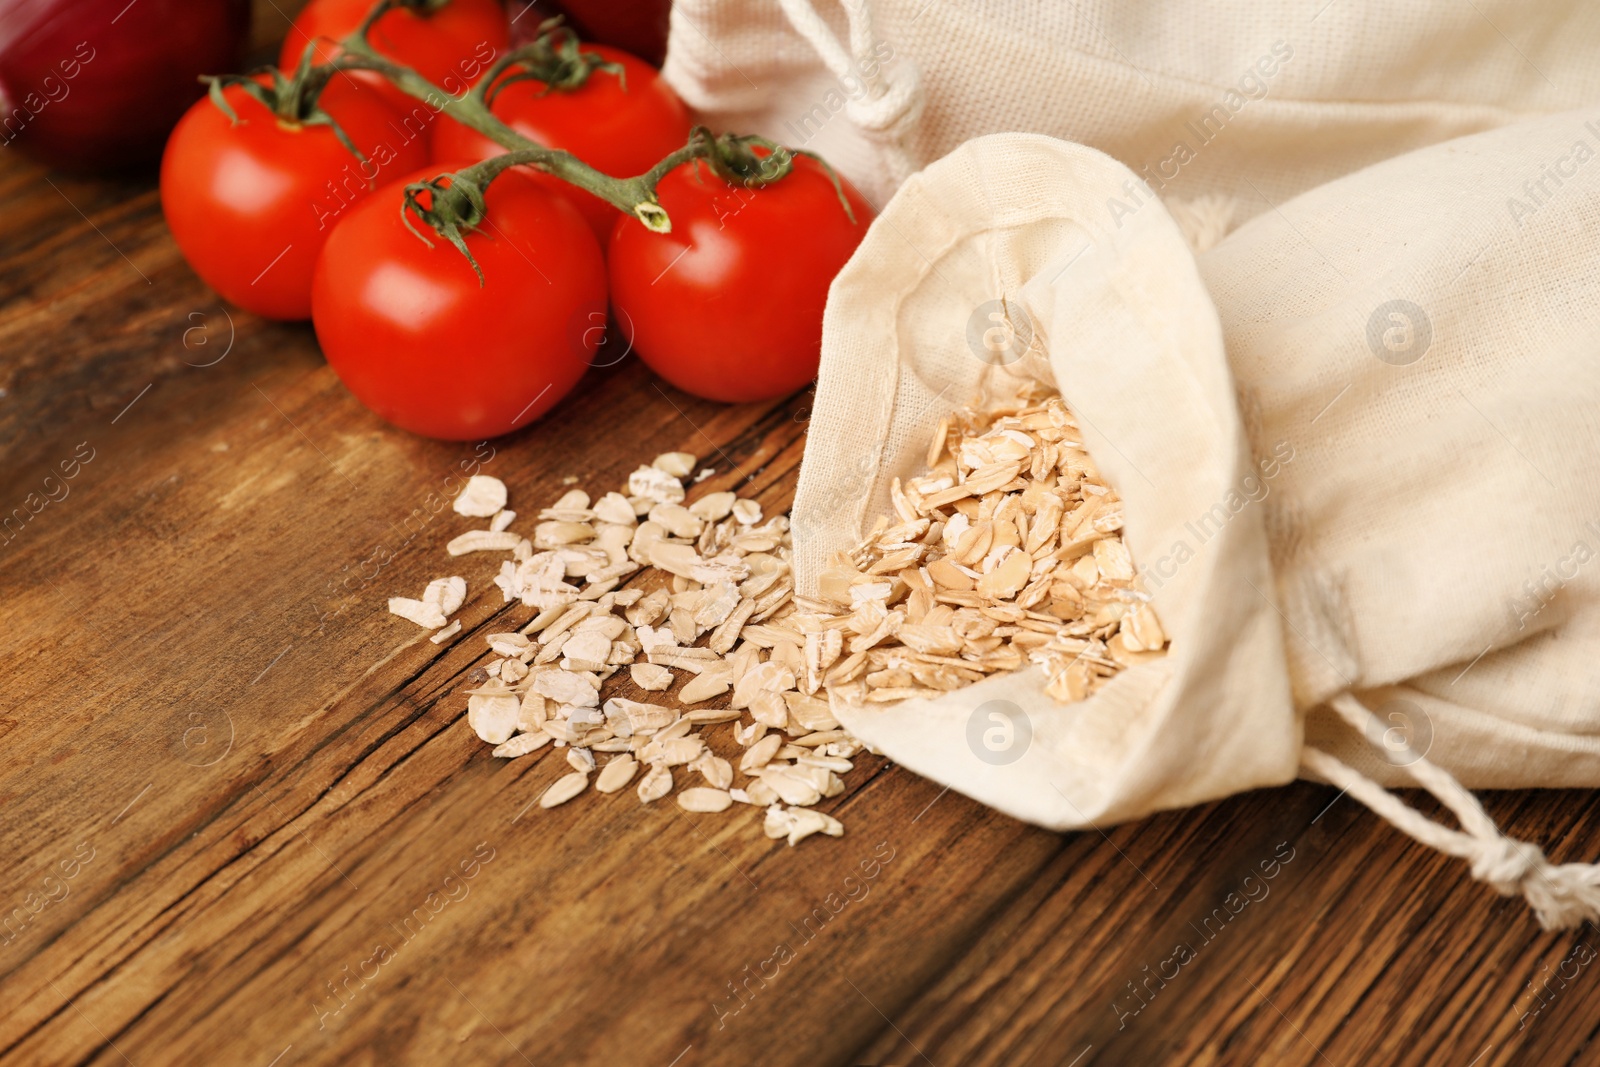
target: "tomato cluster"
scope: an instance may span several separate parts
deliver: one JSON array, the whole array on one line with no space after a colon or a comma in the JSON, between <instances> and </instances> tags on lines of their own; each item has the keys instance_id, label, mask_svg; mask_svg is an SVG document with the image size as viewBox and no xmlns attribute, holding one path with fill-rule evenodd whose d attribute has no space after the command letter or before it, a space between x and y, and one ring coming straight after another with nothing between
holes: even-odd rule
<instances>
[{"instance_id":1,"label":"tomato cluster","mask_svg":"<svg viewBox=\"0 0 1600 1067\"><path fill-rule=\"evenodd\" d=\"M654 194L670 220L670 232L655 232L597 195L528 164L490 178L463 227L441 224L437 208L470 199L451 176L506 149L445 111L444 95L478 101L526 143L570 153L604 175L632 179L691 143L691 123L683 104L649 64L616 48L582 44L588 75L546 74L548 85L507 54L509 26L497 0L452 0L442 5L393 6L374 21L365 38L370 50L416 75L322 66L361 41L347 36L365 20L374 0L311 0L284 41L281 72L223 80L184 116L169 139L160 176L163 208L178 245L199 276L232 303L268 318L311 319L328 362L357 397L378 415L412 432L449 439L475 439L507 433L542 415L578 382L593 357L609 307L625 343L664 378L687 391L724 402L766 399L798 389L815 376L827 286L861 239L872 212L862 197L810 156L794 155L790 171L774 181L729 182L727 170L693 157L661 175ZM422 95L416 74L442 91Z\"/></svg>"}]
</instances>

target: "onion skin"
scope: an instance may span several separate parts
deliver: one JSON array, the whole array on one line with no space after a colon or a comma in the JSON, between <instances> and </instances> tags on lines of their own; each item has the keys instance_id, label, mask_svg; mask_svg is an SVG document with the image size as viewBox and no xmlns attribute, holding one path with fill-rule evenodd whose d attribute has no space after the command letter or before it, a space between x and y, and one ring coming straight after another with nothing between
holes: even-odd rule
<instances>
[{"instance_id":1,"label":"onion skin","mask_svg":"<svg viewBox=\"0 0 1600 1067\"><path fill-rule=\"evenodd\" d=\"M513 36L515 44L524 44L536 37L539 24L551 15L562 14L585 42L605 44L620 48L659 68L665 56L670 0L517 0L509 6L513 16Z\"/></svg>"},{"instance_id":2,"label":"onion skin","mask_svg":"<svg viewBox=\"0 0 1600 1067\"><path fill-rule=\"evenodd\" d=\"M238 70L249 27L250 0L89 0L0 0L0 151L19 148L46 164L75 171L108 171L140 166L157 160L167 134L189 105L205 92L198 76Z\"/></svg>"}]
</instances>

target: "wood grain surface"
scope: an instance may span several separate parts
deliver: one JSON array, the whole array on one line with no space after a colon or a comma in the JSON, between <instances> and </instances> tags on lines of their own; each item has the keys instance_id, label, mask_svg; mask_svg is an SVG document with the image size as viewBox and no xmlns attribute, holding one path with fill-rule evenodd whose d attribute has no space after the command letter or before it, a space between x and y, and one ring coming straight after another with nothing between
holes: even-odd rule
<instances>
[{"instance_id":1,"label":"wood grain surface","mask_svg":"<svg viewBox=\"0 0 1600 1067\"><path fill-rule=\"evenodd\" d=\"M495 761L465 723L465 675L489 657L481 635L524 620L487 582L492 563L447 562L442 546L464 523L426 503L472 457L510 486L513 507L540 507L575 483L602 492L659 451L690 450L719 473L701 489L736 488L775 509L789 503L807 430L808 396L746 408L706 404L662 385L632 356L595 372L546 421L483 449L419 440L381 425L344 392L304 326L272 325L219 303L186 268L164 228L152 180L72 179L0 151L0 513L11 514L68 461L67 491L0 537L0 856L0 1061L9 1064L579 1064L698 1065L1557 1064L1600 1062L1600 933L1541 933L1521 902L1503 900L1329 788L1303 784L1067 837L1019 824L877 758L861 758L844 795L826 803L849 833L792 848L763 838L754 809L705 816L593 793L552 812L528 806L565 767L552 751ZM1488 793L1490 813L1561 860L1600 856L1600 803L1592 792ZM384 601L448 572L470 578L461 638L442 647L384 612ZM1221 902L1247 890L1252 902L1235 916Z\"/></svg>"}]
</instances>

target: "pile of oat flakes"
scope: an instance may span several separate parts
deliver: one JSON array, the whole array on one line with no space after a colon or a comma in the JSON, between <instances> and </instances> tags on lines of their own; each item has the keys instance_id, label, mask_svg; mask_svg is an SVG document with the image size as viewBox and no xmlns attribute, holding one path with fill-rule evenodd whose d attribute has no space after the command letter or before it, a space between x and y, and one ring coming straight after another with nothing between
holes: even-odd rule
<instances>
[{"instance_id":1,"label":"pile of oat flakes","mask_svg":"<svg viewBox=\"0 0 1600 1067\"><path fill-rule=\"evenodd\" d=\"M716 812L739 802L766 807L765 832L793 843L815 833L842 835L842 824L810 806L840 793L861 744L840 728L818 692L820 675L805 668L805 636L795 623L788 518L781 515L763 519L760 504L728 492L708 493L687 506L684 480L694 470L695 456L669 452L631 473L624 488L595 500L575 489L541 512L531 538L512 531L505 487L496 478L473 476L455 504L459 514L490 519L489 528L464 532L447 545L452 556L481 552L507 553L494 580L506 602L518 600L537 614L516 632L488 634L487 643L500 657L487 666L488 681L468 693L468 723L499 757L518 757L552 744L565 748L569 771L539 798L544 808L560 805L588 789L614 794L632 784L644 804L667 797L686 773L695 784L679 789L676 802L687 811ZM460 629L446 617L464 601L464 579L454 577L432 581L421 600L391 599L389 611L429 628L443 641ZM737 767L708 748L703 731L726 722L742 751ZM649 702L602 694L603 683L625 669L637 689L662 696Z\"/></svg>"},{"instance_id":2,"label":"pile of oat flakes","mask_svg":"<svg viewBox=\"0 0 1600 1067\"><path fill-rule=\"evenodd\" d=\"M491 521L450 541L449 554L506 553L493 583L537 614L517 631L486 635L497 658L468 698L468 723L499 757L520 757L552 744L565 749L570 771L547 788L538 802L552 808L589 789L614 794L631 785L647 804L673 793L686 811L721 812L736 802L765 807L764 832L793 844L817 832L840 836L842 824L811 806L839 794L862 746L833 717L831 699L860 704L934 696L1034 662L1045 668L1052 697L1080 700L1125 666L1164 654L1166 637L1141 591L1123 540L1121 503L1083 450L1075 422L1058 396L1036 388L1008 406L958 412L940 423L928 452L929 474L892 486L898 523L883 519L865 543L829 563L814 601L794 596L788 517L763 518L758 502L715 491L684 505L695 456L669 452L633 472L622 490L595 499L573 489L539 514L531 538L509 529L516 518L499 479L474 475L454 504L457 513ZM439 643L461 631L449 617L465 600L467 582L459 576L431 581L421 599L392 598L388 610L431 630ZM708 748L704 732L725 723L742 752L737 767ZM644 701L603 694L605 682L625 669L636 688L660 696Z\"/></svg>"}]
</instances>

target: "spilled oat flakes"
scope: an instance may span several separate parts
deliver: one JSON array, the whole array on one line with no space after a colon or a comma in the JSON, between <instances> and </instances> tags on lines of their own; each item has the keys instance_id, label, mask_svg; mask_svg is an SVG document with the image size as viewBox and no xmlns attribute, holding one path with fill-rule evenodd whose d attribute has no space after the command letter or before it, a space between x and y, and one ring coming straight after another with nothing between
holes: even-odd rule
<instances>
[{"instance_id":1,"label":"spilled oat flakes","mask_svg":"<svg viewBox=\"0 0 1600 1067\"><path fill-rule=\"evenodd\" d=\"M552 745L565 749L565 771L538 798L542 808L556 807L589 790L613 794L632 786L641 803L651 803L673 794L686 811L718 813L738 802L765 807L765 834L794 844L813 834L841 835L843 824L810 806L841 793L861 744L840 728L814 687L800 689L806 628L823 620L801 618L793 602L788 517L763 518L760 504L728 492L710 493L685 506L685 480L695 473L695 456L668 452L630 474L626 485L595 500L576 488L539 513L531 538L512 530L504 484L482 475L472 479L455 505L458 513L491 520L489 528L463 532L446 546L452 557L483 552L507 553L494 580L506 602L519 601L536 615L516 631L486 635L496 658L468 697L468 724L502 758L516 758ZM432 582L422 601L391 599L390 611L443 635L460 631L447 617L465 598L462 578ZM704 731L725 723L742 751L736 763L716 755L705 743ZM604 682L623 671L652 701L602 695Z\"/></svg>"}]
</instances>

